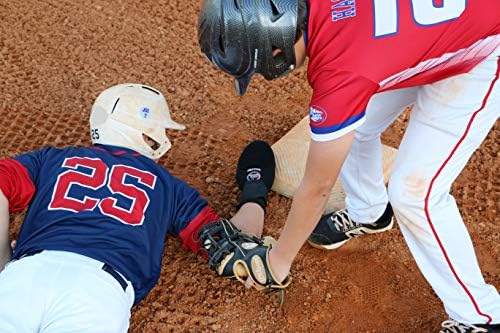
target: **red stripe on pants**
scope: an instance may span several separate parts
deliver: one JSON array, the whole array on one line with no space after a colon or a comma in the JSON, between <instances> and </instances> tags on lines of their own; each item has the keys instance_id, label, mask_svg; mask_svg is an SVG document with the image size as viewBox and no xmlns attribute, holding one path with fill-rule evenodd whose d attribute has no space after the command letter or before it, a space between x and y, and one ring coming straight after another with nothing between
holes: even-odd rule
<instances>
[{"instance_id":1,"label":"red stripe on pants","mask_svg":"<svg viewBox=\"0 0 500 333\"><path fill-rule=\"evenodd\" d=\"M484 98L481 106L478 110L474 112L466 127L465 131L447 158L440 167L430 183L425 200L425 212L428 222L433 234L436 239L448 265L457 281L466 293L472 302L477 313L487 319L487 323L490 324L492 320L491 316L482 312L479 307L474 297L465 284L461 280L451 262L448 255L434 226L429 211L429 199L434 183L455 153L462 142L464 141L470 130L473 122L476 117L484 108L496 82L498 81L500 69L500 56L497 63L497 69L496 74Z\"/></svg>"}]
</instances>

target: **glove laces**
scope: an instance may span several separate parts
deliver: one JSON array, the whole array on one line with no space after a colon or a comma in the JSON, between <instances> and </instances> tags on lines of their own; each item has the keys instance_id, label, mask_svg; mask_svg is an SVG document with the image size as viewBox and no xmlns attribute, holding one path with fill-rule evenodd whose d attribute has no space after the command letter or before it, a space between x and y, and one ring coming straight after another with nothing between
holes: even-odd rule
<instances>
[{"instance_id":1,"label":"glove laces","mask_svg":"<svg viewBox=\"0 0 500 333\"><path fill-rule=\"evenodd\" d=\"M474 326L475 325L460 323L452 319L451 319L444 321L441 326L444 328L439 332L442 333L487 333L488 331L487 329Z\"/></svg>"}]
</instances>

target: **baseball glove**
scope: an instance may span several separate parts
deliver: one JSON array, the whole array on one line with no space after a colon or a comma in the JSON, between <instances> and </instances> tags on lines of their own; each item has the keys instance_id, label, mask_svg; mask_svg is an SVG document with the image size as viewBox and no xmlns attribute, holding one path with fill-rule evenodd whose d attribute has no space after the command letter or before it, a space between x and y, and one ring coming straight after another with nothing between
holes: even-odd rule
<instances>
[{"instance_id":1,"label":"baseball glove","mask_svg":"<svg viewBox=\"0 0 500 333\"><path fill-rule=\"evenodd\" d=\"M212 222L202 227L199 232L199 239L203 249L207 255L209 268L216 271L220 276L230 278L235 278L244 284L248 278L251 280L253 286L258 290L277 291L281 291L280 304L282 303L284 289L288 287L291 282L291 278L287 277L283 282L278 282L275 278L269 264L269 251L275 241L272 237L259 238L245 233L240 230L225 218L218 221Z\"/></svg>"}]
</instances>

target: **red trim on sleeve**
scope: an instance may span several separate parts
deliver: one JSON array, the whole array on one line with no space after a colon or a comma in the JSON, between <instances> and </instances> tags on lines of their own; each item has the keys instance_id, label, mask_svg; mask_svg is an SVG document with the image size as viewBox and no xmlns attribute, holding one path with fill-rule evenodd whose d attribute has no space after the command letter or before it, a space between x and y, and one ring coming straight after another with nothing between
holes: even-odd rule
<instances>
[{"instance_id":1,"label":"red trim on sleeve","mask_svg":"<svg viewBox=\"0 0 500 333\"><path fill-rule=\"evenodd\" d=\"M192 251L197 254L201 246L198 240L198 233L199 229L208 223L213 221L217 221L219 218L218 214L209 206L206 206L183 230L179 233L179 237L180 237L183 243L183 247Z\"/></svg>"},{"instance_id":2,"label":"red trim on sleeve","mask_svg":"<svg viewBox=\"0 0 500 333\"><path fill-rule=\"evenodd\" d=\"M13 213L21 212L23 209L27 207L34 195L36 189L31 179L27 169L18 161L13 159L4 159L0 161L0 189L8 200L9 204L9 211Z\"/></svg>"}]
</instances>

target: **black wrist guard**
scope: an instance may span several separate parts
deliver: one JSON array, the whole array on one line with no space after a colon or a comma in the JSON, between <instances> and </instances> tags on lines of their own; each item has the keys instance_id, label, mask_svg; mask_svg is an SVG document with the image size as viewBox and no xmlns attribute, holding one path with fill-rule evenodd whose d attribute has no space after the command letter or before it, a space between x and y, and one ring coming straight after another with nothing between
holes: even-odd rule
<instances>
[{"instance_id":1,"label":"black wrist guard","mask_svg":"<svg viewBox=\"0 0 500 333\"><path fill-rule=\"evenodd\" d=\"M237 207L238 210L244 203L252 202L256 203L262 207L264 211L266 210L268 193L268 189L265 184L262 180L257 180L253 181L248 181L244 184Z\"/></svg>"}]
</instances>

